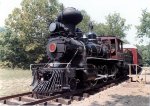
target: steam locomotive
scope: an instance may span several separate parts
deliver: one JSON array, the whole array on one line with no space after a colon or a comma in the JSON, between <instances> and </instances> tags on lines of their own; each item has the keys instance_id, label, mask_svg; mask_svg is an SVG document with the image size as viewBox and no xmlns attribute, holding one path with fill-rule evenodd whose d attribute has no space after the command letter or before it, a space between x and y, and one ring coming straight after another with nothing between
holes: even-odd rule
<instances>
[{"instance_id":1,"label":"steam locomotive","mask_svg":"<svg viewBox=\"0 0 150 106\"><path fill-rule=\"evenodd\" d=\"M47 50L47 54L49 58L49 62L45 64L37 64L32 66L33 76L33 80L32 84L33 88L33 92L46 94L45 93L49 94L62 91L67 89L68 90L75 90L80 88L91 87L96 85L99 80L106 82L108 79L112 79L112 80L121 75L126 75L127 71L124 70L123 46L122 45L123 43L119 38L115 37L111 37L107 36L103 37L98 36L92 31L93 27L92 24L89 24L89 32L85 34L78 28L76 28L77 24L78 24L82 21L83 17L80 11L79 11L74 8L70 7L65 9L58 15L58 16L56 21L51 23L49 27L49 29L51 33L49 40L46 46Z\"/></svg>"}]
</instances>

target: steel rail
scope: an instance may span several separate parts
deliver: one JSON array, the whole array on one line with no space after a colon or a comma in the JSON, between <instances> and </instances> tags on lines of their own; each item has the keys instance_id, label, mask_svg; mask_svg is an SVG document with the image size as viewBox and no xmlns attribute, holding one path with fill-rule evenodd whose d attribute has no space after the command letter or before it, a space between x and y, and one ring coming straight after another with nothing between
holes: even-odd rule
<instances>
[{"instance_id":1,"label":"steel rail","mask_svg":"<svg viewBox=\"0 0 150 106\"><path fill-rule=\"evenodd\" d=\"M31 92L25 92L27 93L23 93L14 95L4 97L0 97L0 101L3 100L9 99L22 96L28 95L33 93Z\"/></svg>"},{"instance_id":2,"label":"steel rail","mask_svg":"<svg viewBox=\"0 0 150 106\"><path fill-rule=\"evenodd\" d=\"M48 97L35 101L23 104L24 105L34 105L45 102L55 99L56 99L63 96L65 94L58 94L50 97Z\"/></svg>"},{"instance_id":3,"label":"steel rail","mask_svg":"<svg viewBox=\"0 0 150 106\"><path fill-rule=\"evenodd\" d=\"M75 91L65 92L60 94L56 94L53 96L44 96L44 98L40 99L35 99L35 101L27 102L20 105L35 105L43 103L46 104L51 100L57 99L63 97L68 96L72 96L84 93L84 92L88 92L95 89L96 90L97 88L97 90L101 88L104 88L104 86L106 86L105 88L108 89L107 88L107 85L110 86L110 84L114 83L115 85L123 81L126 81L124 80L128 78L126 77L122 77L124 76L117 78L114 80L109 80L108 82L99 84L96 86L95 86L88 88L83 89L79 89ZM31 92L25 92L27 93L23 93L9 96L3 97L0 98L0 101L5 100L13 99L14 98L19 97L23 97L30 94L34 94Z\"/></svg>"}]
</instances>

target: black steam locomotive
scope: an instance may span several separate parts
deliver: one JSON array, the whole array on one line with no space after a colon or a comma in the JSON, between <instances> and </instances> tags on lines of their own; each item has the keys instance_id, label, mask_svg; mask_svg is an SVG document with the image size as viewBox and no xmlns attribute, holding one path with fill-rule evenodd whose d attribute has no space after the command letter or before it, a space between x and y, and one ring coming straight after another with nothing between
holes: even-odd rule
<instances>
[{"instance_id":1,"label":"black steam locomotive","mask_svg":"<svg viewBox=\"0 0 150 106\"><path fill-rule=\"evenodd\" d=\"M81 30L78 28L76 28L76 25L82 21L83 17L80 11L79 11L74 8L70 7L63 10L58 16L56 21L50 24L49 29L51 33L47 46L46 45L47 50L47 54L49 58L49 62L45 64L41 64L35 65L32 66L33 76L33 92L42 93L46 93L50 94L55 92L59 92L66 89L73 90L80 88L95 86L99 80L106 82L109 79L115 79L117 76L126 73L123 71L118 71L121 69L123 70L124 63L122 58L121 57L122 55L120 51L120 54L116 51L113 52L113 46L112 48L105 38L105 40L104 41L103 37L97 37L95 33L93 32L92 31L92 26L90 23L89 27L90 31L86 34L83 34ZM120 58L113 58L113 53L116 52L116 55L119 55Z\"/></svg>"}]
</instances>

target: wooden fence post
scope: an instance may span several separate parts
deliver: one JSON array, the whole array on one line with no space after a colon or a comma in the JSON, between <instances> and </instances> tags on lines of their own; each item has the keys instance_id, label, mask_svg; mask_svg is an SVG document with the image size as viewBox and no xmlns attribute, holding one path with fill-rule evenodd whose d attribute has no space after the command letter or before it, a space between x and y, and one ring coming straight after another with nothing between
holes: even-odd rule
<instances>
[{"instance_id":1,"label":"wooden fence post","mask_svg":"<svg viewBox=\"0 0 150 106\"><path fill-rule=\"evenodd\" d=\"M138 80L137 69L137 64L135 65L136 67L136 83Z\"/></svg>"},{"instance_id":2,"label":"wooden fence post","mask_svg":"<svg viewBox=\"0 0 150 106\"><path fill-rule=\"evenodd\" d=\"M130 76L129 81L132 82L131 71L131 64L129 64L129 78Z\"/></svg>"},{"instance_id":3,"label":"wooden fence post","mask_svg":"<svg viewBox=\"0 0 150 106\"><path fill-rule=\"evenodd\" d=\"M145 85L146 83L146 71L148 70L145 70Z\"/></svg>"}]
</instances>

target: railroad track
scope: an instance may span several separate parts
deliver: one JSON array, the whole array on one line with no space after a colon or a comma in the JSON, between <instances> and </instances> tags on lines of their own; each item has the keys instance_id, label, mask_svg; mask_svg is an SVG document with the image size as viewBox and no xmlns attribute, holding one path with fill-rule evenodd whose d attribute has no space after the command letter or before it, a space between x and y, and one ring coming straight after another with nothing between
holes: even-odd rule
<instances>
[{"instance_id":1,"label":"railroad track","mask_svg":"<svg viewBox=\"0 0 150 106\"><path fill-rule=\"evenodd\" d=\"M12 105L38 105L36 104L42 105L59 106L61 106L63 104L67 105L71 104L71 101L74 100L79 101L90 96L90 94L96 93L101 91L106 90L106 89L116 85L127 80L128 78L124 77L126 78L122 77L124 78L119 79L121 78L115 80L111 80L106 83L99 84L96 86L92 88L82 89L70 92L66 92L58 94L57 94L50 96L43 96L41 99L37 98L37 95L31 92L22 93L20 94L14 95L3 97L0 98L0 106L1 104Z\"/></svg>"}]
</instances>

